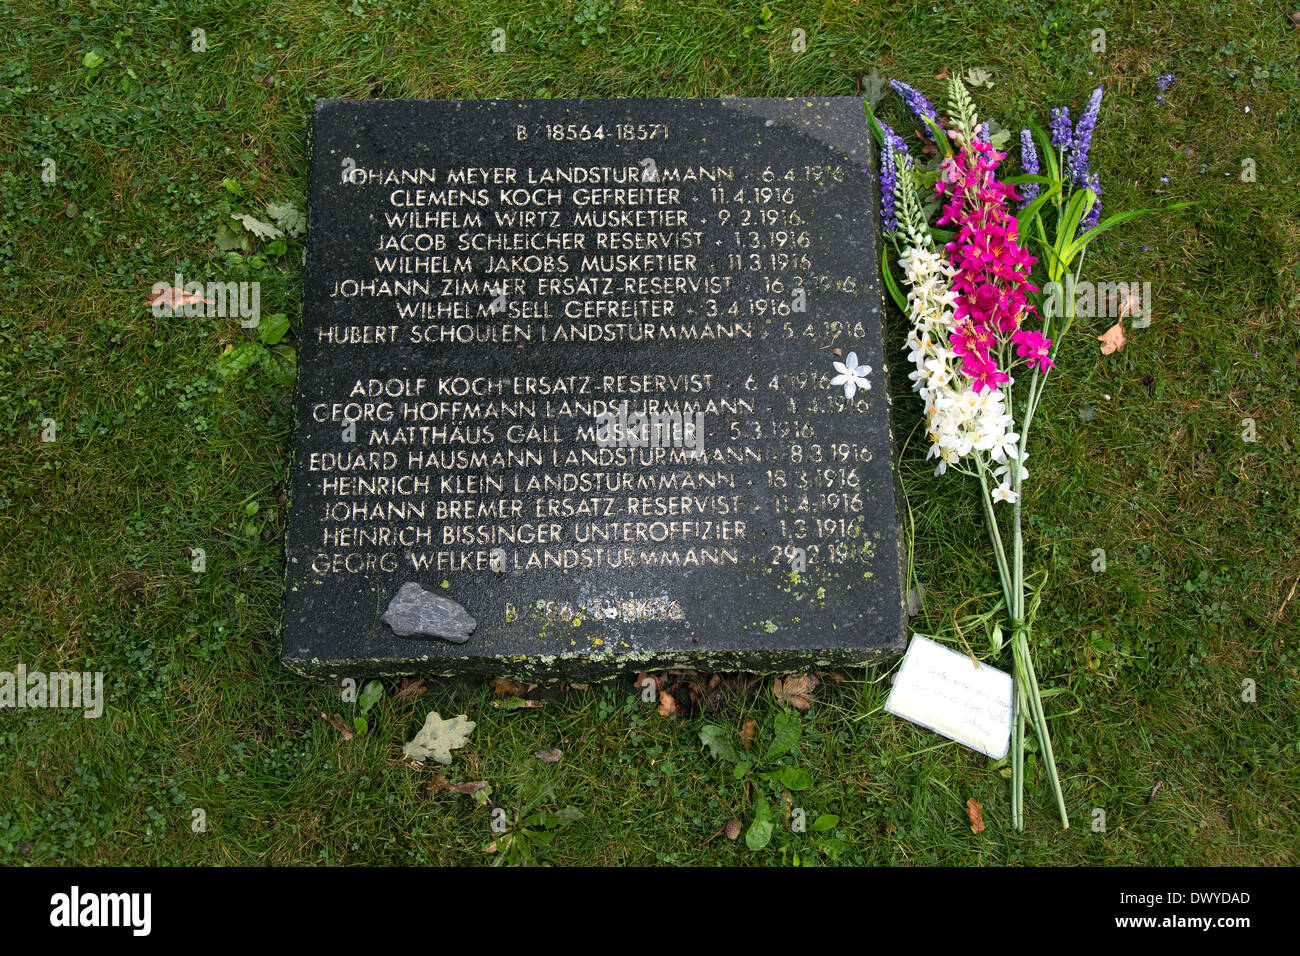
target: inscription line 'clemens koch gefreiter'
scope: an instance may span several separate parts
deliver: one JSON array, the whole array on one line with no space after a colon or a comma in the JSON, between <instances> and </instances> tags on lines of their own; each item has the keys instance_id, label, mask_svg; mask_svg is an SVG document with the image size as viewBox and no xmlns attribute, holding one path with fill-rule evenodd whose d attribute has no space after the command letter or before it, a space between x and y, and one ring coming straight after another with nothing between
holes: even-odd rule
<instances>
[{"instance_id":1,"label":"inscription line 'clemens koch gefreiter'","mask_svg":"<svg viewBox=\"0 0 1300 956\"><path fill-rule=\"evenodd\" d=\"M300 351L287 560L283 658L300 673L340 676L418 671L571 676L672 664L720 669L860 663L902 646L903 625L896 485L891 445L873 191L874 161L861 99L811 100L321 101L314 122L308 263ZM854 374L847 390L831 364L852 356Z\"/></svg>"}]
</instances>

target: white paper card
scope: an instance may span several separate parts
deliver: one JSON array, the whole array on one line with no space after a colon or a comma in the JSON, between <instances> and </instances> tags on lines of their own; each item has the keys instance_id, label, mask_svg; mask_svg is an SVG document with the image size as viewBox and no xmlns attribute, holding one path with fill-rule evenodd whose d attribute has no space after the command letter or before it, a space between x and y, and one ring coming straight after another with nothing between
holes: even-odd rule
<instances>
[{"instance_id":1,"label":"white paper card","mask_svg":"<svg viewBox=\"0 0 1300 956\"><path fill-rule=\"evenodd\" d=\"M887 711L997 759L1004 757L1009 749L1012 718L1013 684L1011 675L985 664L977 666L969 656L956 652L914 633L885 707Z\"/></svg>"}]
</instances>

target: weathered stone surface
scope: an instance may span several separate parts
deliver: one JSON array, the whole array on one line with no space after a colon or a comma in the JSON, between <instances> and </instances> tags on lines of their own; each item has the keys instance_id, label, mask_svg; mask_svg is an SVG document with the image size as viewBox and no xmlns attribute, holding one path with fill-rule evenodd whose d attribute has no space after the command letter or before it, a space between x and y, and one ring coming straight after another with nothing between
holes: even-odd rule
<instances>
[{"instance_id":1,"label":"weathered stone surface","mask_svg":"<svg viewBox=\"0 0 1300 956\"><path fill-rule=\"evenodd\" d=\"M654 667L785 670L860 663L903 648L905 607L880 286L876 163L861 99L729 100L321 101L313 128L309 231L288 534L283 658L298 672L323 676L472 671L523 677L593 676ZM459 644L393 633L382 613L402 583L445 597L479 622L470 641ZM832 380L851 352L870 369L850 399ZM654 433L636 418L644 413L678 429Z\"/></svg>"},{"instance_id":2,"label":"weathered stone surface","mask_svg":"<svg viewBox=\"0 0 1300 956\"><path fill-rule=\"evenodd\" d=\"M407 582L397 591L381 620L390 626L395 634L401 637L421 636L442 638L455 643L466 643L478 622L456 602L425 590L414 582Z\"/></svg>"}]
</instances>

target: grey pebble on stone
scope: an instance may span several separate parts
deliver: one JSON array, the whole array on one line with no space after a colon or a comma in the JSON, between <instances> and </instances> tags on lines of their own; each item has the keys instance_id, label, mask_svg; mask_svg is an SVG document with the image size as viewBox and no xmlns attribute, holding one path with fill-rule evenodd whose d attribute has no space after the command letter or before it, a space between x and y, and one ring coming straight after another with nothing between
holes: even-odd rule
<instances>
[{"instance_id":1,"label":"grey pebble on stone","mask_svg":"<svg viewBox=\"0 0 1300 956\"><path fill-rule=\"evenodd\" d=\"M426 591L418 583L406 582L398 591L389 604L381 619L400 637L437 637L456 643L466 643L478 622L459 604L447 598Z\"/></svg>"}]
</instances>

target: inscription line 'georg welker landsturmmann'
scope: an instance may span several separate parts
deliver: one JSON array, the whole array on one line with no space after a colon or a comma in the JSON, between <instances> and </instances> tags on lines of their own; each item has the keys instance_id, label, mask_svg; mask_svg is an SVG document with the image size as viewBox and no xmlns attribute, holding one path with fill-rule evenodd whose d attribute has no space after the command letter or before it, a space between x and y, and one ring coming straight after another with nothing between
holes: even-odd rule
<instances>
[{"instance_id":1,"label":"inscription line 'georg welker landsturmmann'","mask_svg":"<svg viewBox=\"0 0 1300 956\"><path fill-rule=\"evenodd\" d=\"M833 358L855 354L866 368L884 369L870 138L861 99L859 100L328 102L319 105L313 135L311 213L288 549L284 655L293 668L319 674L474 670L528 676L592 673L628 666L776 667L860 663L903 640L903 611L886 382L878 371L852 396L830 385Z\"/></svg>"}]
</instances>

